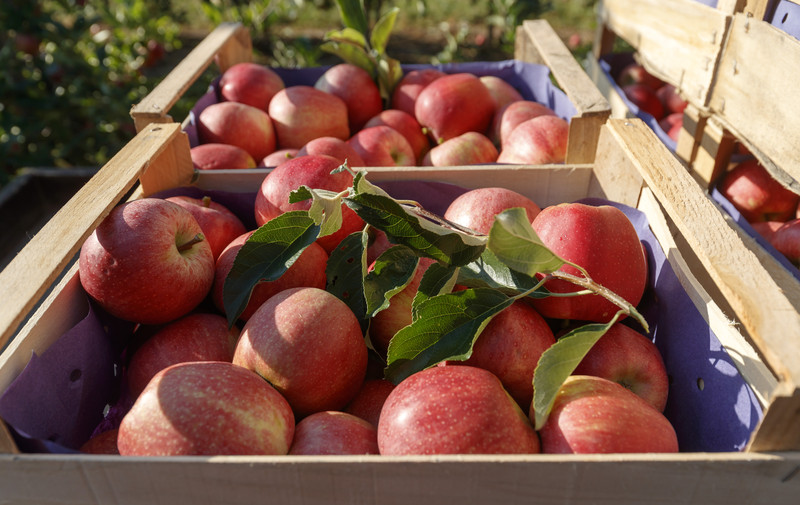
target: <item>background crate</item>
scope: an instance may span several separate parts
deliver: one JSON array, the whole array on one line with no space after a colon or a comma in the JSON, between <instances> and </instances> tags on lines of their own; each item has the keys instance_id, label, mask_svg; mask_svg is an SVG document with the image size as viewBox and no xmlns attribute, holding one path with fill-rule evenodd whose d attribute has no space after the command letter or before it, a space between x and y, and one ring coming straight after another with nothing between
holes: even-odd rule
<instances>
[{"instance_id":1,"label":"background crate","mask_svg":"<svg viewBox=\"0 0 800 505\"><path fill-rule=\"evenodd\" d=\"M798 449L797 397L800 316L789 300L800 291L784 292L776 287L765 266L749 255L737 234L684 170L641 121L612 120L602 127L594 164L538 166L370 169L373 182L424 179L475 187L488 182L522 190L545 204L589 196L603 197L633 206L644 213L671 266L701 317L706 319L747 383L766 405L762 420L752 435L747 452L573 456L540 455L518 456L356 457L183 457L141 458L108 456L33 454L0 454L0 489L9 501L84 503L88 502L151 503L189 500L195 503L243 503L263 499L264 493L282 503L444 503L596 503L599 496L615 503L795 503L800 489L800 452L761 453L752 451ZM41 355L87 312L72 258L95 225L133 188L131 199L182 186L229 191L253 191L265 174L264 170L211 171L196 178L188 154L188 140L178 124L153 124L145 129L86 185L0 274L0 293L8 301L0 311L3 341L17 334L0 358L0 390L6 390L34 355ZM755 351L729 321L716 300L727 300L759 347ZM19 332L16 326L48 289L49 293ZM15 442L2 432L0 447L11 453L17 448ZM719 377L737 375L733 369L716 368ZM63 275L51 291L51 270ZM713 368L723 362L718 359L702 359ZM701 274L710 275L716 282L702 282ZM714 432L714 423L698 427ZM26 284L37 289L17 292Z\"/></svg>"},{"instance_id":2,"label":"background crate","mask_svg":"<svg viewBox=\"0 0 800 505\"><path fill-rule=\"evenodd\" d=\"M515 61L545 65L569 100L568 106L559 111L570 123L569 137L566 160L571 163L583 163L592 161L600 127L610 114L610 107L546 20L526 21L516 33ZM169 110L205 69L216 61L221 72L237 61L250 61L252 54L248 50L251 46L248 32L239 25L224 24L218 27L196 48L141 102L132 108L131 115L138 131L151 122L170 122ZM295 82L298 75L319 76L325 69L321 67L314 69L274 69L284 77L288 76ZM482 62L452 64L439 67L444 69L481 68ZM552 96L534 97L547 104L553 100ZM406 69L424 67L420 65L407 65ZM544 75L541 83L552 85ZM198 102L203 101L210 103L207 97L199 97ZM184 120L184 126L190 125L190 117ZM493 68L494 62L486 62L485 66ZM302 83L313 85L313 81Z\"/></svg>"}]
</instances>

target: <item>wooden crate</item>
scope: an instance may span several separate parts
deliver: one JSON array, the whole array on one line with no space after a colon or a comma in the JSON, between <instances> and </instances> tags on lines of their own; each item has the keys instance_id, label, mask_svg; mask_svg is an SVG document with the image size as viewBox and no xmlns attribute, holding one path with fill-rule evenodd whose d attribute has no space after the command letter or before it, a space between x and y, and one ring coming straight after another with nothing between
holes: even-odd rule
<instances>
[{"instance_id":1,"label":"wooden crate","mask_svg":"<svg viewBox=\"0 0 800 505\"><path fill-rule=\"evenodd\" d=\"M545 65L568 98L571 103L569 139L567 150L567 161L571 163L583 163L592 161L600 127L610 115L610 108L605 100L546 20L526 21L516 33L515 60ZM237 61L247 61L252 55L247 52L251 46L248 32L239 25L224 24L218 27L173 70L161 84L157 87L141 102L133 107L131 113L138 131L151 122L167 122L172 121L168 111L211 63L216 60L221 71ZM459 65L437 66L446 71L467 68ZM283 69L291 78L296 79L290 69ZM408 65L406 69L424 67L420 65ZM313 85L312 81L302 83ZM310 71L308 75L317 75ZM188 124L188 117L184 124Z\"/></svg>"},{"instance_id":2,"label":"wooden crate","mask_svg":"<svg viewBox=\"0 0 800 505\"><path fill-rule=\"evenodd\" d=\"M769 271L772 265L757 258L684 169L640 120L610 120L601 129L595 163L535 166L483 166L439 168L370 168L369 177L375 183L408 179L455 183L467 189L489 184L515 188L544 205L586 197L602 197L635 207L644 215L692 307L712 330L737 370L718 368L720 378L739 374L765 406L761 420L751 434L746 450L666 454L390 457L370 456L125 457L72 454L20 454L7 429L0 432L0 479L3 498L8 502L57 503L251 503L267 496L280 503L474 503L534 503L555 504L616 503L726 504L735 503L794 504L800 491L800 424L798 418L800 371L799 285L786 292L778 287ZM12 340L0 357L0 391L6 391L35 354L41 355L87 312L87 302L81 291L74 257L84 239L115 204L127 198L138 198L176 187L254 193L267 171L263 170L193 172L186 135L176 122L147 126L70 200L0 275L0 345ZM694 424L710 433L724 428L718 423ZM714 368L725 359L719 354L701 360ZM707 392L714 383L706 376ZM729 419L735 425L745 419Z\"/></svg>"}]
</instances>

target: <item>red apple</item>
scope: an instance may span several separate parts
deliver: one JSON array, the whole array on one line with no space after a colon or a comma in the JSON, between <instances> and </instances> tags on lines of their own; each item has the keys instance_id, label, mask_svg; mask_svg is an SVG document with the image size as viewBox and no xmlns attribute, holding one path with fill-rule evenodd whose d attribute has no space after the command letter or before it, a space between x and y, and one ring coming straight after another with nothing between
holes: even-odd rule
<instances>
[{"instance_id":1,"label":"red apple","mask_svg":"<svg viewBox=\"0 0 800 505\"><path fill-rule=\"evenodd\" d=\"M206 144L201 144L190 149L190 154L194 167L199 170L236 169L241 169L256 168L256 163L252 156L244 149L235 145L219 143L210 143Z\"/></svg>"},{"instance_id":2,"label":"red apple","mask_svg":"<svg viewBox=\"0 0 800 505\"><path fill-rule=\"evenodd\" d=\"M420 162L425 154L430 148L430 141L415 117L402 110L396 109L388 109L382 111L378 114L370 119L364 126L365 129L373 126L387 126L396 130L406 137L414 152L415 161Z\"/></svg>"},{"instance_id":3,"label":"red apple","mask_svg":"<svg viewBox=\"0 0 800 505\"><path fill-rule=\"evenodd\" d=\"M173 365L156 374L122 420L119 429L118 443L120 454L134 456L185 455L287 455L294 434L295 422L292 411L285 399L266 381L250 370L227 362L190 362Z\"/></svg>"},{"instance_id":4,"label":"red apple","mask_svg":"<svg viewBox=\"0 0 800 505\"><path fill-rule=\"evenodd\" d=\"M678 452L678 443L676 434L668 419L644 400L626 388L612 381L598 377L573 375L567 379L560 389L547 421L540 432L543 453L671 453Z\"/></svg>"},{"instance_id":5,"label":"red apple","mask_svg":"<svg viewBox=\"0 0 800 505\"><path fill-rule=\"evenodd\" d=\"M759 221L751 224L752 228L769 242L771 243L776 231L786 223L783 221Z\"/></svg>"},{"instance_id":6,"label":"red apple","mask_svg":"<svg viewBox=\"0 0 800 505\"><path fill-rule=\"evenodd\" d=\"M438 78L423 88L418 97L415 106L415 117L420 124L427 129L434 143L439 143L468 131L487 132L494 113L494 103L491 95L486 87L476 75L468 73L457 73Z\"/></svg>"},{"instance_id":7,"label":"red apple","mask_svg":"<svg viewBox=\"0 0 800 505\"><path fill-rule=\"evenodd\" d=\"M539 439L525 414L504 389L499 379L487 370L468 366L434 367L415 373L397 385L385 401L378 426L378 444L381 455L480 454L523 454L538 453L540 449Z\"/></svg>"},{"instance_id":8,"label":"red apple","mask_svg":"<svg viewBox=\"0 0 800 505\"><path fill-rule=\"evenodd\" d=\"M114 208L82 245L79 259L80 281L86 292L102 307L111 314L125 320L146 324L161 324L178 318L196 307L208 294L214 278L214 260L210 245L203 237L201 228L190 212L175 203L156 198L145 198L124 203Z\"/></svg>"},{"instance_id":9,"label":"red apple","mask_svg":"<svg viewBox=\"0 0 800 505\"><path fill-rule=\"evenodd\" d=\"M286 148L277 150L263 158L260 164L263 167L275 167L286 161L295 157L300 150L296 148Z\"/></svg>"},{"instance_id":10,"label":"red apple","mask_svg":"<svg viewBox=\"0 0 800 505\"><path fill-rule=\"evenodd\" d=\"M490 137L497 145L502 145L516 126L527 120L544 115L556 115L554 110L544 105L534 101L527 100L512 102L512 103L498 110L493 117L491 132Z\"/></svg>"},{"instance_id":11,"label":"red apple","mask_svg":"<svg viewBox=\"0 0 800 505\"><path fill-rule=\"evenodd\" d=\"M395 387L393 383L385 379L374 378L365 380L359 391L353 399L347 406L345 411L367 421L377 427L381 411L387 397Z\"/></svg>"},{"instance_id":12,"label":"red apple","mask_svg":"<svg viewBox=\"0 0 800 505\"><path fill-rule=\"evenodd\" d=\"M323 290L326 285L326 268L328 255L318 243L312 243L301 254L284 274L276 280L259 282L253 289L247 305L239 317L241 321L247 321L259 306L272 296L285 289L297 287L315 287ZM254 231L249 231L234 239L222 252L216 262L215 279L211 292L213 303L222 313L226 313L223 300L223 289L225 280L231 270L236 256L243 245Z\"/></svg>"},{"instance_id":13,"label":"red apple","mask_svg":"<svg viewBox=\"0 0 800 505\"><path fill-rule=\"evenodd\" d=\"M216 260L224 249L233 239L246 232L246 228L242 222L230 209L206 196L200 199L187 196L174 196L165 199L181 206L190 212L198 223L205 238L211 247L212 253Z\"/></svg>"},{"instance_id":14,"label":"red apple","mask_svg":"<svg viewBox=\"0 0 800 505\"><path fill-rule=\"evenodd\" d=\"M251 62L242 62L233 65L223 72L220 78L219 87L221 97L226 100L243 103L267 111L269 103L276 93L285 87L283 80L275 71L266 66Z\"/></svg>"},{"instance_id":15,"label":"red apple","mask_svg":"<svg viewBox=\"0 0 800 505\"><path fill-rule=\"evenodd\" d=\"M665 113L665 109L661 101L653 89L643 84L631 84L621 88L627 98L643 112L646 112L658 120L664 117Z\"/></svg>"},{"instance_id":16,"label":"red apple","mask_svg":"<svg viewBox=\"0 0 800 505\"><path fill-rule=\"evenodd\" d=\"M476 188L464 193L452 201L446 210L443 217L448 220L487 236L494 222L494 217L502 211L516 207L525 208L528 218L531 222L541 210L537 204L525 196L510 189L498 187Z\"/></svg>"},{"instance_id":17,"label":"red apple","mask_svg":"<svg viewBox=\"0 0 800 505\"><path fill-rule=\"evenodd\" d=\"M474 343L471 356L465 361L444 361L443 366L462 365L472 366L485 369L493 373L502 382L503 386L514 399L523 411L527 411L530 407L533 397L533 383L534 371L541 356L556 340L552 331L543 317L524 301L516 301L510 307L493 317Z\"/></svg>"},{"instance_id":18,"label":"red apple","mask_svg":"<svg viewBox=\"0 0 800 505\"><path fill-rule=\"evenodd\" d=\"M118 429L114 428L102 432L92 437L79 448L79 451L88 454L106 454L119 455L117 444Z\"/></svg>"},{"instance_id":19,"label":"red apple","mask_svg":"<svg viewBox=\"0 0 800 505\"><path fill-rule=\"evenodd\" d=\"M497 111L503 108L512 102L525 100L519 91L503 79L497 76L491 75L488 75L479 77L480 81L487 87L493 100L494 106L494 110Z\"/></svg>"},{"instance_id":20,"label":"red apple","mask_svg":"<svg viewBox=\"0 0 800 505\"><path fill-rule=\"evenodd\" d=\"M387 126L380 125L363 129L354 134L347 142L361 157L366 167L387 166L416 166L415 152L405 137L395 129Z\"/></svg>"},{"instance_id":21,"label":"red apple","mask_svg":"<svg viewBox=\"0 0 800 505\"><path fill-rule=\"evenodd\" d=\"M617 78L618 84L622 87L632 84L643 84L655 91L665 84L662 80L649 73L641 64L633 62L622 68Z\"/></svg>"},{"instance_id":22,"label":"red apple","mask_svg":"<svg viewBox=\"0 0 800 505\"><path fill-rule=\"evenodd\" d=\"M797 266L800 262L800 219L793 219L788 221L775 231L771 241L772 245L791 262Z\"/></svg>"},{"instance_id":23,"label":"red apple","mask_svg":"<svg viewBox=\"0 0 800 505\"><path fill-rule=\"evenodd\" d=\"M323 189L340 192L353 185L353 177L346 171L331 173L341 165L340 161L328 155L307 155L289 160L278 166L267 174L256 196L255 205L255 221L260 226L288 210L308 210L312 201L289 203L290 193L302 185L315 189ZM345 204L342 208L342 225L339 231L325 237L319 237L318 242L328 254L349 234L362 229L364 225L363 220Z\"/></svg>"},{"instance_id":24,"label":"red apple","mask_svg":"<svg viewBox=\"0 0 800 505\"><path fill-rule=\"evenodd\" d=\"M130 360L127 370L128 386L132 396L137 397L156 373L174 364L195 361L232 361L234 348L239 334L239 329L235 327L229 329L225 318L217 314L203 313L193 313L174 321L160 329L146 340L134 353Z\"/></svg>"},{"instance_id":25,"label":"red apple","mask_svg":"<svg viewBox=\"0 0 800 505\"><path fill-rule=\"evenodd\" d=\"M575 370L573 375L588 375L601 377L618 383L635 393L659 411L663 412L667 402L669 381L664 363L659 350L649 338L624 324L616 323L606 332L587 354Z\"/></svg>"},{"instance_id":26,"label":"red apple","mask_svg":"<svg viewBox=\"0 0 800 505\"><path fill-rule=\"evenodd\" d=\"M668 131L667 132L668 137L677 142L680 134L680 132L683 128L682 123L677 123L673 125L672 125Z\"/></svg>"},{"instance_id":27,"label":"red apple","mask_svg":"<svg viewBox=\"0 0 800 505\"><path fill-rule=\"evenodd\" d=\"M369 227L369 239L367 253L367 264L372 266L372 264L378 256L394 245L389 240L385 232L374 227Z\"/></svg>"},{"instance_id":28,"label":"red apple","mask_svg":"<svg viewBox=\"0 0 800 505\"><path fill-rule=\"evenodd\" d=\"M306 144L298 151L296 156L300 156L312 154L317 155L323 154L331 156L335 158L341 163L347 162L349 167L361 167L365 166L364 161L358 153L347 141L334 137L320 137L310 141Z\"/></svg>"},{"instance_id":29,"label":"red apple","mask_svg":"<svg viewBox=\"0 0 800 505\"><path fill-rule=\"evenodd\" d=\"M294 439L289 452L290 455L355 455L378 454L377 437L377 430L375 426L360 418L348 413L336 411L325 411L312 414L300 421L296 426Z\"/></svg>"},{"instance_id":30,"label":"red apple","mask_svg":"<svg viewBox=\"0 0 800 505\"><path fill-rule=\"evenodd\" d=\"M795 214L800 196L779 184L756 159L741 162L723 176L718 188L720 192L742 215L748 222L767 221L785 221L789 219Z\"/></svg>"},{"instance_id":31,"label":"red apple","mask_svg":"<svg viewBox=\"0 0 800 505\"><path fill-rule=\"evenodd\" d=\"M675 86L669 83L666 83L656 90L656 95L662 103L666 115L673 113L682 113L689 103L686 100L682 98Z\"/></svg>"},{"instance_id":32,"label":"red apple","mask_svg":"<svg viewBox=\"0 0 800 505\"><path fill-rule=\"evenodd\" d=\"M522 122L513 130L504 142L497 160L498 163L532 164L563 163L566 157L569 128L567 121L557 116L543 115Z\"/></svg>"},{"instance_id":33,"label":"red apple","mask_svg":"<svg viewBox=\"0 0 800 505\"><path fill-rule=\"evenodd\" d=\"M383 108L383 101L378 86L370 74L365 70L355 65L348 63L339 63L326 70L315 83L316 88L337 96L343 100L347 106L349 126L351 135L360 130L369 119L379 113Z\"/></svg>"},{"instance_id":34,"label":"red apple","mask_svg":"<svg viewBox=\"0 0 800 505\"><path fill-rule=\"evenodd\" d=\"M480 132L467 132L460 135L444 141L431 149L425 156L422 163L423 166L451 166L485 164L494 163L498 157L497 149L490 139Z\"/></svg>"},{"instance_id":35,"label":"red apple","mask_svg":"<svg viewBox=\"0 0 800 505\"><path fill-rule=\"evenodd\" d=\"M264 110L237 102L220 102L208 106L198 115L197 122L198 135L201 143L220 143L234 145L247 151L254 160L261 160L276 149L276 138L272 120Z\"/></svg>"},{"instance_id":36,"label":"red apple","mask_svg":"<svg viewBox=\"0 0 800 505\"><path fill-rule=\"evenodd\" d=\"M269 105L269 115L274 124L279 148L300 148L309 141L319 137L332 136L345 140L350 137L347 106L342 99L330 93L322 91L311 86L295 85L286 88L276 93Z\"/></svg>"},{"instance_id":37,"label":"red apple","mask_svg":"<svg viewBox=\"0 0 800 505\"><path fill-rule=\"evenodd\" d=\"M370 319L369 332L370 343L381 356L386 357L390 341L395 333L412 322L412 314L411 310L413 299L416 294L424 272L435 260L429 258L421 257L411 280L402 290L390 298L389 306L376 314Z\"/></svg>"},{"instance_id":38,"label":"red apple","mask_svg":"<svg viewBox=\"0 0 800 505\"><path fill-rule=\"evenodd\" d=\"M664 132L669 132L677 125L681 126L683 119L683 113L678 112L669 114L660 120L658 123L661 128Z\"/></svg>"},{"instance_id":39,"label":"red apple","mask_svg":"<svg viewBox=\"0 0 800 505\"><path fill-rule=\"evenodd\" d=\"M274 295L261 305L243 327L232 362L256 372L276 388L287 399L298 419L323 410L341 410L354 398L364 380L367 366L367 349L358 319L344 302L329 292L316 288L291 288Z\"/></svg>"},{"instance_id":40,"label":"red apple","mask_svg":"<svg viewBox=\"0 0 800 505\"><path fill-rule=\"evenodd\" d=\"M392 94L392 108L401 110L415 117L415 107L416 101L422 89L435 80L448 74L433 68L425 68L427 69L412 70L405 74L395 87Z\"/></svg>"},{"instance_id":41,"label":"red apple","mask_svg":"<svg viewBox=\"0 0 800 505\"><path fill-rule=\"evenodd\" d=\"M566 203L545 208L534 219L532 226L544 244L562 258L583 267L594 280L636 306L642 297L647 281L647 264L641 243L631 222L622 211L609 205L593 206L577 203ZM531 301L539 313L548 318L601 322L608 322L618 310L617 306L597 294L564 297L548 297ZM544 284L550 292L561 293L575 292L582 289L565 280L553 279ZM582 276L573 266L565 265L560 270L575 275Z\"/></svg>"}]
</instances>

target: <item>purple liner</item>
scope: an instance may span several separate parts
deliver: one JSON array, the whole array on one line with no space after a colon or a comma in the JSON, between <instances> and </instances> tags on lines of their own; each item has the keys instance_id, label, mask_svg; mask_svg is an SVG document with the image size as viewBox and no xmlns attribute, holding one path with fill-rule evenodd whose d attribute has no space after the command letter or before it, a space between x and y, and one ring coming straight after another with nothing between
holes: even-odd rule
<instances>
[{"instance_id":1,"label":"purple liner","mask_svg":"<svg viewBox=\"0 0 800 505\"><path fill-rule=\"evenodd\" d=\"M684 291L650 229L643 213L630 207L614 204L625 212L633 222L646 249L650 268L648 288L639 308L651 326L651 335L663 356L671 379L670 394L665 413L675 427L682 451L739 451L745 446L762 415L762 411L752 391ZM84 319L40 356L34 356L23 372L0 398L0 414L14 430L21 449L32 452L73 452L93 433L116 427L131 403L122 392L119 366L125 359L124 341L133 346L136 338L129 323L113 324L102 311L92 308ZM379 184L395 198L414 198L431 211L441 214L452 199L464 192L463 188L445 183L405 181ZM159 194L163 197L179 194L194 196L207 194L217 201L226 201L242 219L250 219L254 193L202 192L193 187ZM82 371L79 381L70 381L75 369ZM591 204L608 203L603 200L590 200ZM698 379L704 380L702 391L698 386ZM103 412L107 405L111 408L104 418Z\"/></svg>"},{"instance_id":2,"label":"purple liner","mask_svg":"<svg viewBox=\"0 0 800 505\"><path fill-rule=\"evenodd\" d=\"M780 0L775 4L775 9L770 20L770 24L778 28L797 39L800 39L800 5L786 0Z\"/></svg>"}]
</instances>

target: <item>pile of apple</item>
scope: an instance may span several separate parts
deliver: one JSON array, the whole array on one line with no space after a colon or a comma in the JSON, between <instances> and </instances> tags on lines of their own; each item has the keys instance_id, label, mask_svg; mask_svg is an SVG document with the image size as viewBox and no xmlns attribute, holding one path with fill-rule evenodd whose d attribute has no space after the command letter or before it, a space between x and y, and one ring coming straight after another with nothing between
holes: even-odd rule
<instances>
[{"instance_id":1,"label":"pile of apple","mask_svg":"<svg viewBox=\"0 0 800 505\"><path fill-rule=\"evenodd\" d=\"M660 127L669 137L676 141L682 125L683 112L688 103L679 93L675 86L662 80L648 72L640 63L634 62L626 65L621 69L617 78L617 83L627 98L642 111L648 113L657 120Z\"/></svg>"},{"instance_id":2,"label":"pile of apple","mask_svg":"<svg viewBox=\"0 0 800 505\"><path fill-rule=\"evenodd\" d=\"M349 63L333 65L312 85L286 86L278 74L268 67L254 63L240 63L229 68L221 75L219 85L220 101L202 110L196 119L200 144L192 149L192 158L197 169L273 167L290 158L307 154L329 154L355 167L388 166L447 166L489 163L513 163L536 164L564 162L569 124L546 105L523 98L519 91L499 77L489 75L480 77L470 73L447 74L434 68L408 71L392 90L391 102L385 103L377 84L366 70Z\"/></svg>"},{"instance_id":3,"label":"pile of apple","mask_svg":"<svg viewBox=\"0 0 800 505\"><path fill-rule=\"evenodd\" d=\"M800 266L800 195L786 188L773 178L763 165L755 157L738 163L721 177L717 187L719 191L740 213L743 218L780 253L796 266Z\"/></svg>"},{"instance_id":4,"label":"pile of apple","mask_svg":"<svg viewBox=\"0 0 800 505\"><path fill-rule=\"evenodd\" d=\"M79 261L80 282L89 296L110 315L140 324L123 363L126 392L135 400L117 427L93 437L81 450L136 455L277 454L376 454L677 452L676 432L663 414L669 383L662 357L650 338L623 322L619 306L638 304L646 288L647 264L641 243L629 219L617 207L567 203L541 209L535 202L509 189L487 188L469 191L453 201L436 227L429 212L420 233L405 236L401 226L383 226L352 202L395 201L371 190L366 181L328 155L310 155L288 159L264 177L253 211L259 228L248 231L231 211L207 198L147 198L118 205L82 245ZM529 277L557 296L509 296L496 289L476 286L437 259L447 250L484 252L486 240L518 240L498 232L499 227L522 236L536 235L552 254L571 263ZM536 391L547 386L549 370L565 356L546 357L567 342L575 327L597 340L562 381L552 382L551 409L537 406ZM368 192L342 206L335 226L307 224L320 195L340 195L351 187ZM576 265L614 295L577 294L586 279ZM435 341L423 352L407 355L417 338ZM361 287L371 315L357 309L356 288ZM295 198L300 187L311 188L314 199ZM431 337L430 330L450 324L455 328ZM462 271L479 263L466 258ZM450 247L454 233L465 240ZM521 263L535 261L523 254Z\"/></svg>"}]
</instances>

